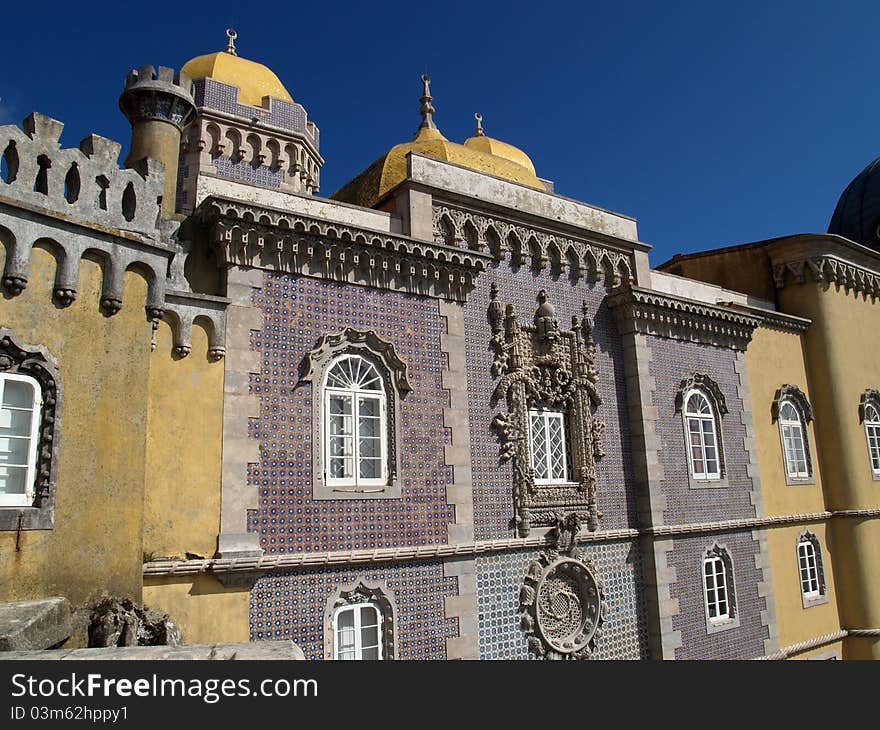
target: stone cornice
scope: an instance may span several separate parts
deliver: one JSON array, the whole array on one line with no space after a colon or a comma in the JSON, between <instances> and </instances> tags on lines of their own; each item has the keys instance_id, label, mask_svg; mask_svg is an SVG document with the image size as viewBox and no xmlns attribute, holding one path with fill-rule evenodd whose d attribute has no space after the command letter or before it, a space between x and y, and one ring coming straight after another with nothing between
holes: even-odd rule
<instances>
[{"instance_id":1,"label":"stone cornice","mask_svg":"<svg viewBox=\"0 0 880 730\"><path fill-rule=\"evenodd\" d=\"M553 542L546 532L536 532L525 538L507 538L450 544L441 544L316 553L291 553L235 558L222 558L187 560L172 558L144 563L143 576L192 575L209 571L217 574L230 573L262 573L274 570L307 568L319 566L352 565L470 556L530 548L541 548ZM767 527L823 521L839 514L825 511L733 520L661 526L641 530L626 528L591 532L583 528L577 537L579 543L603 542L634 539L645 536L665 538L698 534L725 532Z\"/></svg>"},{"instance_id":2,"label":"stone cornice","mask_svg":"<svg viewBox=\"0 0 880 730\"><path fill-rule=\"evenodd\" d=\"M812 323L810 319L800 317L760 307L744 305L736 302L717 302L723 306L761 319L761 326L796 333L806 332Z\"/></svg>"},{"instance_id":3,"label":"stone cornice","mask_svg":"<svg viewBox=\"0 0 880 730\"><path fill-rule=\"evenodd\" d=\"M724 306L705 303L631 286L625 283L607 297L608 305L614 310L621 333L635 332L741 350L745 350L755 329L762 322L759 318Z\"/></svg>"},{"instance_id":4,"label":"stone cornice","mask_svg":"<svg viewBox=\"0 0 880 730\"><path fill-rule=\"evenodd\" d=\"M569 275L576 280L585 277L593 281L606 279L609 288L632 280L635 267L631 252L632 242L627 241L628 246L619 249L610 245L605 241L618 241L605 234L591 232L590 238L554 230L534 220L516 221L489 214L464 205L451 205L444 202L433 205L433 233L435 241L444 241L448 245L461 249L487 253L497 260L509 252L514 265L522 265L529 259L538 270L549 269L554 272L568 271Z\"/></svg>"},{"instance_id":5,"label":"stone cornice","mask_svg":"<svg viewBox=\"0 0 880 730\"><path fill-rule=\"evenodd\" d=\"M195 215L210 227L210 239L219 260L224 264L287 272L464 302L474 285L475 278L491 261L491 256L475 251L468 251L291 212L252 204L212 194L200 204Z\"/></svg>"},{"instance_id":6,"label":"stone cornice","mask_svg":"<svg viewBox=\"0 0 880 730\"><path fill-rule=\"evenodd\" d=\"M813 256L805 256L773 263L773 276L776 287L781 288L792 282L802 284L809 280L822 284L836 284L844 288L876 299L880 294L880 273L830 254L821 254Z\"/></svg>"}]
</instances>

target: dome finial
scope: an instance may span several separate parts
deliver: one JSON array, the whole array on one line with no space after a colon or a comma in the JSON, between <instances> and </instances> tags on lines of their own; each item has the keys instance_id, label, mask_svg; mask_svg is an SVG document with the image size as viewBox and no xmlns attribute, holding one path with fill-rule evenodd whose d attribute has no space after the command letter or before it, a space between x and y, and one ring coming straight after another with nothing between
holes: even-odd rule
<instances>
[{"instance_id":1,"label":"dome finial","mask_svg":"<svg viewBox=\"0 0 880 730\"><path fill-rule=\"evenodd\" d=\"M483 117L481 113L478 112L473 115L476 121L476 127L475 136L485 136L482 124Z\"/></svg>"},{"instance_id":2,"label":"dome finial","mask_svg":"<svg viewBox=\"0 0 880 730\"><path fill-rule=\"evenodd\" d=\"M235 46L235 40L237 37L237 32L231 28L226 29L226 34L228 38L228 42L226 52L232 55L236 56L237 54Z\"/></svg>"},{"instance_id":3,"label":"dome finial","mask_svg":"<svg viewBox=\"0 0 880 730\"><path fill-rule=\"evenodd\" d=\"M420 113L423 119L419 129L437 129L432 116L435 111L433 104L432 105L433 98L430 93L430 80L428 74L424 73L421 77L423 84L423 94L420 100L421 104Z\"/></svg>"}]
</instances>

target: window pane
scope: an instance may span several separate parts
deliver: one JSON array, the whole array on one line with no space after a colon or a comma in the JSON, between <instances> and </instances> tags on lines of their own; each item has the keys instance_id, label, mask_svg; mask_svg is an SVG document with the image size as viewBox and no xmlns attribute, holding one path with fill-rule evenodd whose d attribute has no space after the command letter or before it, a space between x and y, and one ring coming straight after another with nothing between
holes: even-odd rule
<instances>
[{"instance_id":1,"label":"window pane","mask_svg":"<svg viewBox=\"0 0 880 730\"><path fill-rule=\"evenodd\" d=\"M379 437L381 433L381 427L380 429L381 420L377 418L368 417L370 418L361 417L359 420L359 435L362 437Z\"/></svg>"},{"instance_id":2,"label":"window pane","mask_svg":"<svg viewBox=\"0 0 880 730\"><path fill-rule=\"evenodd\" d=\"M29 439L17 438L0 437L0 464L6 464L26 467L28 464L28 456L30 441Z\"/></svg>"},{"instance_id":3,"label":"window pane","mask_svg":"<svg viewBox=\"0 0 880 730\"><path fill-rule=\"evenodd\" d=\"M381 470L381 459L360 459L359 474L361 478L368 479L380 479L382 475Z\"/></svg>"},{"instance_id":4,"label":"window pane","mask_svg":"<svg viewBox=\"0 0 880 730\"><path fill-rule=\"evenodd\" d=\"M32 411L28 410L14 410L4 408L0 410L0 435L9 435L30 436Z\"/></svg>"},{"instance_id":5,"label":"window pane","mask_svg":"<svg viewBox=\"0 0 880 730\"><path fill-rule=\"evenodd\" d=\"M21 495L26 493L26 483L27 467L0 466L0 494L16 494Z\"/></svg>"},{"instance_id":6,"label":"window pane","mask_svg":"<svg viewBox=\"0 0 880 730\"><path fill-rule=\"evenodd\" d=\"M362 653L362 660L379 660L379 651L377 647L376 648L364 649Z\"/></svg>"},{"instance_id":7,"label":"window pane","mask_svg":"<svg viewBox=\"0 0 880 730\"><path fill-rule=\"evenodd\" d=\"M361 628L361 640L363 648L372 647L378 647L378 627L375 626Z\"/></svg>"},{"instance_id":8,"label":"window pane","mask_svg":"<svg viewBox=\"0 0 880 730\"><path fill-rule=\"evenodd\" d=\"M359 400L359 415L362 417L371 417L378 418L380 415L380 399L372 397L368 398L361 397Z\"/></svg>"},{"instance_id":9,"label":"window pane","mask_svg":"<svg viewBox=\"0 0 880 730\"><path fill-rule=\"evenodd\" d=\"M373 606L361 606L360 611L361 626L367 626L376 625L378 622L378 612Z\"/></svg>"},{"instance_id":10,"label":"window pane","mask_svg":"<svg viewBox=\"0 0 880 730\"><path fill-rule=\"evenodd\" d=\"M330 477L339 479L352 477L353 472L353 459L349 458L343 458L331 457L330 460L329 467Z\"/></svg>"},{"instance_id":11,"label":"window pane","mask_svg":"<svg viewBox=\"0 0 880 730\"><path fill-rule=\"evenodd\" d=\"M566 477L565 470L565 458L566 460L564 433L562 417L548 414L548 419L547 423L548 429L550 465L550 478L556 480L562 480Z\"/></svg>"},{"instance_id":12,"label":"window pane","mask_svg":"<svg viewBox=\"0 0 880 730\"><path fill-rule=\"evenodd\" d=\"M330 395L330 414L338 414L351 415L352 411L352 399L350 396Z\"/></svg>"},{"instance_id":13,"label":"window pane","mask_svg":"<svg viewBox=\"0 0 880 730\"><path fill-rule=\"evenodd\" d=\"M2 406L29 409L33 407L35 396L35 390L33 384L29 382L9 379L3 379L3 389Z\"/></svg>"},{"instance_id":14,"label":"window pane","mask_svg":"<svg viewBox=\"0 0 880 730\"><path fill-rule=\"evenodd\" d=\"M354 614L353 610L346 610L340 612L337 616L337 625L340 630L346 628L354 628Z\"/></svg>"},{"instance_id":15,"label":"window pane","mask_svg":"<svg viewBox=\"0 0 880 730\"><path fill-rule=\"evenodd\" d=\"M363 438L359 440L359 453L361 458L377 458L381 457L381 439L377 438Z\"/></svg>"},{"instance_id":16,"label":"window pane","mask_svg":"<svg viewBox=\"0 0 880 730\"><path fill-rule=\"evenodd\" d=\"M546 432L545 434L544 420L541 414L530 414L531 430L532 460L532 465L535 472L535 478L541 480L546 480L548 477Z\"/></svg>"}]
</instances>

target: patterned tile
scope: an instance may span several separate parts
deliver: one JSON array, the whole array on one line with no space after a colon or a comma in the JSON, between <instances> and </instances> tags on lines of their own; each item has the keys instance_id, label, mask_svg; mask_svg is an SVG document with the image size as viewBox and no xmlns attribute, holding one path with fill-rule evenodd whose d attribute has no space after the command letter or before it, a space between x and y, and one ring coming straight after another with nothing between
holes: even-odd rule
<instances>
[{"instance_id":1,"label":"patterned tile","mask_svg":"<svg viewBox=\"0 0 880 730\"><path fill-rule=\"evenodd\" d=\"M604 581L606 598L609 608L594 658L599 659L636 659L648 657L647 638L641 578L641 557L636 543L620 542L582 546L586 554L595 561L598 572ZM524 633L520 628L519 595L528 566L539 554L532 551L518 551L506 554L480 557L476 560L480 654L480 659L533 659L528 651Z\"/></svg>"},{"instance_id":2,"label":"patterned tile","mask_svg":"<svg viewBox=\"0 0 880 730\"><path fill-rule=\"evenodd\" d=\"M338 570L314 569L297 572L277 572L260 577L251 592L251 641L290 639L301 648L308 659L322 659L324 655L324 617L328 601L339 586L353 583L357 580L384 581L393 596L397 609L397 658L402 659L446 659L446 639L458 635L457 619L444 617L444 597L457 594L457 579L443 577L443 568L438 560L405 566L381 565Z\"/></svg>"}]
</instances>

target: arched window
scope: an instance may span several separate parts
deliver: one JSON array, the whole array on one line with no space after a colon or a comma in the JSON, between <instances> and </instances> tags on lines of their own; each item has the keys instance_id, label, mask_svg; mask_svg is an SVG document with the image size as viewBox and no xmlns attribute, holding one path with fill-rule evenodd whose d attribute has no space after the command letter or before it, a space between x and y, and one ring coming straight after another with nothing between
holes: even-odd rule
<instances>
[{"instance_id":1,"label":"arched window","mask_svg":"<svg viewBox=\"0 0 880 730\"><path fill-rule=\"evenodd\" d=\"M870 463L872 472L875 477L880 477L880 412L877 407L873 402L867 402L864 407L864 425L866 433Z\"/></svg>"},{"instance_id":2,"label":"arched window","mask_svg":"<svg viewBox=\"0 0 880 730\"><path fill-rule=\"evenodd\" d=\"M383 616L377 605L370 603L358 603L341 607L336 609L333 623L335 635L334 648L336 660L382 660L382 630Z\"/></svg>"},{"instance_id":3,"label":"arched window","mask_svg":"<svg viewBox=\"0 0 880 730\"><path fill-rule=\"evenodd\" d=\"M557 411L541 410L529 410L531 463L536 483L566 483L568 479L568 455L566 425L566 414Z\"/></svg>"},{"instance_id":4,"label":"arched window","mask_svg":"<svg viewBox=\"0 0 880 730\"><path fill-rule=\"evenodd\" d=\"M354 583L338 586L328 600L325 611L324 634L325 647L324 658L328 660L394 660L397 654L396 636L397 609L393 595L385 582L360 579Z\"/></svg>"},{"instance_id":5,"label":"arched window","mask_svg":"<svg viewBox=\"0 0 880 730\"><path fill-rule=\"evenodd\" d=\"M827 602L825 577L820 543L816 535L809 531L805 531L798 538L797 548L798 570L804 608L820 603Z\"/></svg>"},{"instance_id":6,"label":"arched window","mask_svg":"<svg viewBox=\"0 0 880 730\"><path fill-rule=\"evenodd\" d=\"M40 383L32 377L9 373L0 373L0 506L30 506L34 501L38 444L41 421L42 395Z\"/></svg>"},{"instance_id":7,"label":"arched window","mask_svg":"<svg viewBox=\"0 0 880 730\"><path fill-rule=\"evenodd\" d=\"M709 633L734 627L739 625L732 559L728 550L725 546L716 543L703 552L702 573L706 626Z\"/></svg>"},{"instance_id":8,"label":"arched window","mask_svg":"<svg viewBox=\"0 0 880 730\"><path fill-rule=\"evenodd\" d=\"M730 617L730 606L728 598L727 572L722 558L714 556L705 558L703 564L706 607L710 622L718 622L727 621Z\"/></svg>"},{"instance_id":9,"label":"arched window","mask_svg":"<svg viewBox=\"0 0 880 730\"><path fill-rule=\"evenodd\" d=\"M345 354L335 359L328 369L324 386L325 462L327 486L383 486L386 481L386 408L386 396L382 378L375 365L361 355Z\"/></svg>"},{"instance_id":10,"label":"arched window","mask_svg":"<svg viewBox=\"0 0 880 730\"><path fill-rule=\"evenodd\" d=\"M771 407L772 417L779 425L783 462L787 484L814 483L813 472L808 433L808 425L813 417L812 408L803 391L796 385L784 384L777 391Z\"/></svg>"},{"instance_id":11,"label":"arched window","mask_svg":"<svg viewBox=\"0 0 880 730\"><path fill-rule=\"evenodd\" d=\"M700 390L692 389L684 395L684 415L687 439L689 467L692 478L696 480L719 480L722 474L715 413L707 395Z\"/></svg>"},{"instance_id":12,"label":"arched window","mask_svg":"<svg viewBox=\"0 0 880 730\"><path fill-rule=\"evenodd\" d=\"M807 451L807 444L803 422L793 403L785 400L780 407L779 423L781 431L783 447L783 454L787 476L793 479L805 479L810 477L810 466Z\"/></svg>"}]
</instances>

